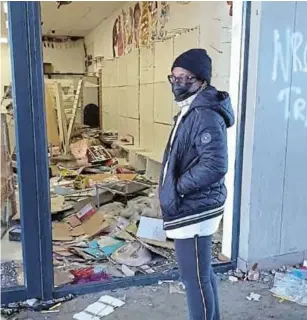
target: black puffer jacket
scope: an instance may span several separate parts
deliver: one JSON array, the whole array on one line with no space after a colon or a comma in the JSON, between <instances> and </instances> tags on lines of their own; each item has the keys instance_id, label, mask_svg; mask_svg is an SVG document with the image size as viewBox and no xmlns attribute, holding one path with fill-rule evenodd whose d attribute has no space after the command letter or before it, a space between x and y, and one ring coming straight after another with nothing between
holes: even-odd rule
<instances>
[{"instance_id":1,"label":"black puffer jacket","mask_svg":"<svg viewBox=\"0 0 307 320\"><path fill-rule=\"evenodd\" d=\"M234 125L234 115L228 93L217 91L214 87L210 86L198 94L187 112L182 119L176 132L170 152L170 142L168 142L164 156L160 179L159 194L164 221L164 228L167 230L189 225L215 217L223 213L227 192L224 183L224 177L228 169L227 134L226 129ZM167 172L163 182L163 171L168 160Z\"/></svg>"}]
</instances>

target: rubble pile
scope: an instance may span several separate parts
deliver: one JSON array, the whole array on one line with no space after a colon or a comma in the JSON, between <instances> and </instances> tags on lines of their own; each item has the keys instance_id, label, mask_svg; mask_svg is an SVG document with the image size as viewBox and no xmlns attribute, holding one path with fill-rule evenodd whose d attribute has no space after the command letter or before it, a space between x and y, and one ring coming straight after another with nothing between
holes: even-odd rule
<instances>
[{"instance_id":1,"label":"rubble pile","mask_svg":"<svg viewBox=\"0 0 307 320\"><path fill-rule=\"evenodd\" d=\"M176 267L174 255L174 243L168 240L164 231L159 203L155 184L147 180L121 156L120 149L114 147L114 141L118 145L119 136L115 133L102 133L101 130L78 126L73 133L69 153L60 152L60 147L49 146L51 211L53 248L54 282L55 286L61 286L70 283L75 284L99 281L109 281L116 278L159 272L167 272ZM10 241L21 241L20 215L18 211L12 218L13 225L8 232ZM13 275L11 281L16 282L17 276L15 271L5 273ZM4 270L8 269L8 265L3 265Z\"/></svg>"}]
</instances>

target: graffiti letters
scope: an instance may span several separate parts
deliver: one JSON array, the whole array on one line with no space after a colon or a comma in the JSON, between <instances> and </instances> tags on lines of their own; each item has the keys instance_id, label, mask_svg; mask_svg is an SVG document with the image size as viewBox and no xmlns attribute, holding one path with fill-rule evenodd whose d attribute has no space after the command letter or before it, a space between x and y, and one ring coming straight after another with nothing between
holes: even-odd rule
<instances>
[{"instance_id":1,"label":"graffiti letters","mask_svg":"<svg viewBox=\"0 0 307 320\"><path fill-rule=\"evenodd\" d=\"M307 80L307 38L306 40L301 32L292 32L288 28L285 33L285 37L282 39L278 30L274 30L273 38L274 44L273 63L272 78L273 82L282 79L283 82L288 83L290 82L294 74L301 73L306 76L306 82ZM284 104L285 118L288 119L291 117L295 120L301 120L307 128L307 109L306 92L302 91L301 87L297 86L295 84L280 90L277 98L279 102Z\"/></svg>"}]
</instances>

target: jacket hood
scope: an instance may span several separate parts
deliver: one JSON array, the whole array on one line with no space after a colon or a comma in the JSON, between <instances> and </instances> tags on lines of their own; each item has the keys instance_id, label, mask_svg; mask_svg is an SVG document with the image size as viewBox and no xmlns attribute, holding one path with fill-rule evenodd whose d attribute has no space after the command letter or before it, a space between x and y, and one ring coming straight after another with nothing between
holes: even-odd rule
<instances>
[{"instance_id":1,"label":"jacket hood","mask_svg":"<svg viewBox=\"0 0 307 320\"><path fill-rule=\"evenodd\" d=\"M209 108L213 110L222 116L224 120L227 127L228 128L234 125L235 121L234 111L232 107L230 98L228 93L226 92L216 90L216 88L210 86L200 92L194 100L191 106L189 111L193 110L193 109L202 107Z\"/></svg>"}]
</instances>

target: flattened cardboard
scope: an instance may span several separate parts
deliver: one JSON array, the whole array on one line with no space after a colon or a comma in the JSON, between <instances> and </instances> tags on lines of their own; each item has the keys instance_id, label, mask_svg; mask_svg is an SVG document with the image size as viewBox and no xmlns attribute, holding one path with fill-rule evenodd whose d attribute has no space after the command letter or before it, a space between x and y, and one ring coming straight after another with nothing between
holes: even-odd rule
<instances>
[{"instance_id":1,"label":"flattened cardboard","mask_svg":"<svg viewBox=\"0 0 307 320\"><path fill-rule=\"evenodd\" d=\"M104 219L104 218L101 214L97 213L95 214L85 221L84 221L82 225L84 229L86 236L87 234L90 238L93 237L101 232L106 229L109 225Z\"/></svg>"},{"instance_id":2,"label":"flattened cardboard","mask_svg":"<svg viewBox=\"0 0 307 320\"><path fill-rule=\"evenodd\" d=\"M72 228L74 228L80 226L82 224L79 218L74 215L71 215L71 216L67 218L67 222L69 223Z\"/></svg>"},{"instance_id":3,"label":"flattened cardboard","mask_svg":"<svg viewBox=\"0 0 307 320\"><path fill-rule=\"evenodd\" d=\"M73 239L71 235L70 234L70 228L68 224L60 222L61 223L53 223L52 226L52 232L53 240L56 241L69 241Z\"/></svg>"},{"instance_id":4,"label":"flattened cardboard","mask_svg":"<svg viewBox=\"0 0 307 320\"><path fill-rule=\"evenodd\" d=\"M85 233L84 229L82 225L81 225L79 226L78 226L74 228L70 231L70 235L74 237L76 237L84 235Z\"/></svg>"},{"instance_id":5,"label":"flattened cardboard","mask_svg":"<svg viewBox=\"0 0 307 320\"><path fill-rule=\"evenodd\" d=\"M86 261L93 261L94 259L93 257L83 251L83 249L75 247L71 247L70 246L69 251L72 253L80 257Z\"/></svg>"}]
</instances>

